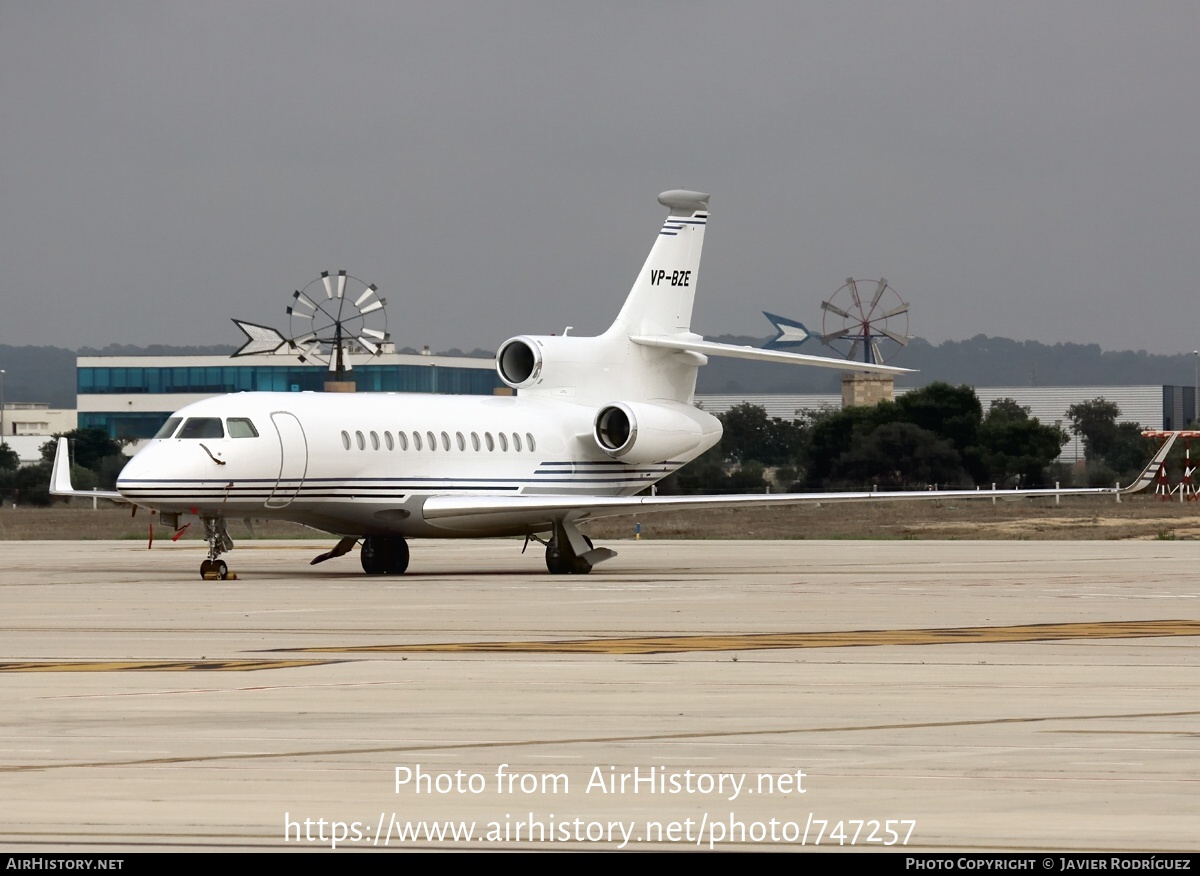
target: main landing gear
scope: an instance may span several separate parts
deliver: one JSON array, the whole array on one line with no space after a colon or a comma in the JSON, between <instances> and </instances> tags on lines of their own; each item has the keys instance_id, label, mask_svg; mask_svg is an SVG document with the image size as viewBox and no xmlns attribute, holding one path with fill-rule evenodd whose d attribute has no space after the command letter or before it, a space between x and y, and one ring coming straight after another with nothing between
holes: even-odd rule
<instances>
[{"instance_id":1,"label":"main landing gear","mask_svg":"<svg viewBox=\"0 0 1200 876\"><path fill-rule=\"evenodd\" d=\"M365 573L373 575L401 575L407 570L410 554L406 539L399 537L375 536L366 536L360 551L360 562Z\"/></svg>"},{"instance_id":2,"label":"main landing gear","mask_svg":"<svg viewBox=\"0 0 1200 876\"><path fill-rule=\"evenodd\" d=\"M205 533L204 537L209 546L208 558L200 565L200 575L203 580L225 580L236 575L231 576L227 564L217 557L233 549L234 543L228 534L224 518L216 517L202 517Z\"/></svg>"},{"instance_id":3,"label":"main landing gear","mask_svg":"<svg viewBox=\"0 0 1200 876\"><path fill-rule=\"evenodd\" d=\"M607 548L595 548L590 538L582 535L572 522L557 522L554 527L552 538L546 543L546 563L548 571L553 575L574 574L588 574L596 564L616 556L616 552Z\"/></svg>"}]
</instances>

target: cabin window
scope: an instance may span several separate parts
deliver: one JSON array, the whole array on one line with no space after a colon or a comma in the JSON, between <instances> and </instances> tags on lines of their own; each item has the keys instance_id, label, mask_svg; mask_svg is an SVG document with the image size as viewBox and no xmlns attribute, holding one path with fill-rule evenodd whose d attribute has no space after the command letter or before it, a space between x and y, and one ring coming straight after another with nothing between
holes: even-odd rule
<instances>
[{"instance_id":1,"label":"cabin window","mask_svg":"<svg viewBox=\"0 0 1200 876\"><path fill-rule=\"evenodd\" d=\"M456 432L456 440L459 451L465 451L466 444L464 436L462 432Z\"/></svg>"},{"instance_id":2,"label":"cabin window","mask_svg":"<svg viewBox=\"0 0 1200 876\"><path fill-rule=\"evenodd\" d=\"M486 446L489 452L494 451L495 447L493 437L490 432L485 432L484 437Z\"/></svg>"},{"instance_id":3,"label":"cabin window","mask_svg":"<svg viewBox=\"0 0 1200 876\"><path fill-rule=\"evenodd\" d=\"M501 432L497 435L500 447L503 452L508 452L508 441L505 433Z\"/></svg>"},{"instance_id":4,"label":"cabin window","mask_svg":"<svg viewBox=\"0 0 1200 876\"><path fill-rule=\"evenodd\" d=\"M412 432L413 442L414 449L418 451L422 450L422 441L420 433L416 431Z\"/></svg>"},{"instance_id":5,"label":"cabin window","mask_svg":"<svg viewBox=\"0 0 1200 876\"><path fill-rule=\"evenodd\" d=\"M256 438L260 436L250 419L244 418L228 418L227 423L228 433L231 438Z\"/></svg>"},{"instance_id":6,"label":"cabin window","mask_svg":"<svg viewBox=\"0 0 1200 876\"><path fill-rule=\"evenodd\" d=\"M530 452L534 452L536 450L536 446L534 438L531 433L526 433L527 445Z\"/></svg>"},{"instance_id":7,"label":"cabin window","mask_svg":"<svg viewBox=\"0 0 1200 876\"><path fill-rule=\"evenodd\" d=\"M342 444L346 450L350 450L350 437L347 431L343 430L341 433Z\"/></svg>"},{"instance_id":8,"label":"cabin window","mask_svg":"<svg viewBox=\"0 0 1200 876\"><path fill-rule=\"evenodd\" d=\"M163 439L170 438L183 420L179 417L170 417L160 428L153 437L156 439Z\"/></svg>"},{"instance_id":9,"label":"cabin window","mask_svg":"<svg viewBox=\"0 0 1200 876\"><path fill-rule=\"evenodd\" d=\"M364 434L360 431L356 431L355 435L356 439L356 443L359 450L365 450L365 441Z\"/></svg>"},{"instance_id":10,"label":"cabin window","mask_svg":"<svg viewBox=\"0 0 1200 876\"><path fill-rule=\"evenodd\" d=\"M370 438L373 449L377 451L380 447L380 440L378 434L374 431L370 431Z\"/></svg>"},{"instance_id":11,"label":"cabin window","mask_svg":"<svg viewBox=\"0 0 1200 876\"><path fill-rule=\"evenodd\" d=\"M386 431L383 434L386 447L388 451L392 451L394 448L394 444L392 436L390 432Z\"/></svg>"},{"instance_id":12,"label":"cabin window","mask_svg":"<svg viewBox=\"0 0 1200 876\"><path fill-rule=\"evenodd\" d=\"M430 450L433 451L437 449L437 441L436 437L432 431L428 431L426 434L428 439L429 447Z\"/></svg>"},{"instance_id":13,"label":"cabin window","mask_svg":"<svg viewBox=\"0 0 1200 876\"><path fill-rule=\"evenodd\" d=\"M514 449L518 452L522 450L521 441L519 434L514 432L512 435L512 440Z\"/></svg>"},{"instance_id":14,"label":"cabin window","mask_svg":"<svg viewBox=\"0 0 1200 876\"><path fill-rule=\"evenodd\" d=\"M440 434L443 448L445 451L449 451L451 446L449 437L447 433L443 431Z\"/></svg>"},{"instance_id":15,"label":"cabin window","mask_svg":"<svg viewBox=\"0 0 1200 876\"><path fill-rule=\"evenodd\" d=\"M398 430L397 437L401 451L408 451L408 439L406 433Z\"/></svg>"},{"instance_id":16,"label":"cabin window","mask_svg":"<svg viewBox=\"0 0 1200 876\"><path fill-rule=\"evenodd\" d=\"M182 439L218 439L224 437L224 431L220 418L193 417L188 419L184 424L178 436Z\"/></svg>"},{"instance_id":17,"label":"cabin window","mask_svg":"<svg viewBox=\"0 0 1200 876\"><path fill-rule=\"evenodd\" d=\"M471 436L471 442L474 450L477 452L480 450L481 446L480 439L478 433L472 431Z\"/></svg>"}]
</instances>

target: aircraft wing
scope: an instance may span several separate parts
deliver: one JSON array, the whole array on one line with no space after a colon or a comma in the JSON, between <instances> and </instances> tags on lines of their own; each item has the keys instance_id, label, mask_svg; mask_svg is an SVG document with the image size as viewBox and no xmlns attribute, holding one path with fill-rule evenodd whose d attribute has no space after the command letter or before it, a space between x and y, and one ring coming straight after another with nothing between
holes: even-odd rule
<instances>
[{"instance_id":1,"label":"aircraft wing","mask_svg":"<svg viewBox=\"0 0 1200 876\"><path fill-rule=\"evenodd\" d=\"M120 503L128 504L129 500L116 491L82 490L75 490L71 482L68 439L64 437L59 437L52 469L49 493L54 496L101 498Z\"/></svg>"},{"instance_id":2,"label":"aircraft wing","mask_svg":"<svg viewBox=\"0 0 1200 876\"><path fill-rule=\"evenodd\" d=\"M423 505L423 517L429 523L449 530L474 528L482 522L539 525L565 520L578 521L642 512L646 513L695 509L797 505L817 505L838 502L867 502L929 500L969 500L990 498L1015 499L1035 497L1113 494L1112 488L1069 488L1063 489L1003 490L931 490L900 492L846 492L721 495L604 497L567 495L493 496L450 495L430 497Z\"/></svg>"},{"instance_id":3,"label":"aircraft wing","mask_svg":"<svg viewBox=\"0 0 1200 876\"><path fill-rule=\"evenodd\" d=\"M676 336L631 336L629 340L639 345L684 351L713 356L832 368L840 370L888 374L899 374L914 373L912 369L833 358L807 355L787 352L683 338Z\"/></svg>"}]
</instances>

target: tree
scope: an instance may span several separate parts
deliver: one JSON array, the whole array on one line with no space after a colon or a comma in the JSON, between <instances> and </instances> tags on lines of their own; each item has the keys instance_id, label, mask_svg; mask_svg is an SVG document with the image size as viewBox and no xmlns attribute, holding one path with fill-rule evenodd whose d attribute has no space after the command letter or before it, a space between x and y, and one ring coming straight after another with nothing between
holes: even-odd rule
<instances>
[{"instance_id":1,"label":"tree","mask_svg":"<svg viewBox=\"0 0 1200 876\"><path fill-rule=\"evenodd\" d=\"M0 471L8 471L15 470L20 465L19 455L6 443L0 443Z\"/></svg>"},{"instance_id":2,"label":"tree","mask_svg":"<svg viewBox=\"0 0 1200 876\"><path fill-rule=\"evenodd\" d=\"M1100 397L1088 401L1082 402L1069 406L1066 413L1071 422L1071 432L1083 440L1086 460L1091 460L1104 457L1117 439L1118 433L1116 421L1120 414L1119 405Z\"/></svg>"},{"instance_id":3,"label":"tree","mask_svg":"<svg viewBox=\"0 0 1200 876\"><path fill-rule=\"evenodd\" d=\"M1007 421L1024 421L1030 419L1031 407L1023 406L1010 397L1003 397L992 401L984 418L985 422L990 419L994 422Z\"/></svg>"},{"instance_id":4,"label":"tree","mask_svg":"<svg viewBox=\"0 0 1200 876\"><path fill-rule=\"evenodd\" d=\"M1067 416L1072 422L1072 432L1083 437L1086 458L1090 468L1093 463L1103 463L1108 470L1105 474L1116 474L1122 481L1139 473L1153 452L1153 443L1141 436L1142 426L1137 423L1118 423L1117 419L1120 415L1120 406L1101 397L1071 406L1067 409Z\"/></svg>"},{"instance_id":5,"label":"tree","mask_svg":"<svg viewBox=\"0 0 1200 876\"><path fill-rule=\"evenodd\" d=\"M765 408L748 403L743 403L732 408L719 416L723 426L723 437L720 445L725 462L744 463L754 460L768 466L790 463L803 453L807 440L807 428L804 422L768 417Z\"/></svg>"},{"instance_id":6,"label":"tree","mask_svg":"<svg viewBox=\"0 0 1200 876\"><path fill-rule=\"evenodd\" d=\"M830 481L839 486L864 487L875 485L889 489L917 488L934 485L962 485L969 480L959 455L949 440L938 437L928 430L908 422L895 422L880 426L838 457L830 474Z\"/></svg>"},{"instance_id":7,"label":"tree","mask_svg":"<svg viewBox=\"0 0 1200 876\"><path fill-rule=\"evenodd\" d=\"M907 393L899 397L896 402L898 420L914 424L950 441L959 451L977 444L977 433L982 421L982 406L974 390L966 385L955 386L941 382L934 382L924 387Z\"/></svg>"},{"instance_id":8,"label":"tree","mask_svg":"<svg viewBox=\"0 0 1200 876\"><path fill-rule=\"evenodd\" d=\"M1105 457L1105 461L1118 475L1123 482L1129 481L1140 473L1154 453L1155 449L1154 442L1142 436L1142 426L1137 423L1121 423L1117 425L1116 435Z\"/></svg>"},{"instance_id":9,"label":"tree","mask_svg":"<svg viewBox=\"0 0 1200 876\"><path fill-rule=\"evenodd\" d=\"M986 417L980 429L978 458L990 483L1002 484L1014 479L1023 487L1045 486L1045 472L1058 456L1068 437L1060 428L1041 424L1035 417L1022 420L1007 419L1002 415L996 418Z\"/></svg>"},{"instance_id":10,"label":"tree","mask_svg":"<svg viewBox=\"0 0 1200 876\"><path fill-rule=\"evenodd\" d=\"M127 461L122 452L123 442L109 438L107 432L101 429L92 428L73 430L54 437L40 447L43 464L51 464L55 456L59 437L66 437L70 444L73 478L76 488L88 489L95 484L109 490L114 487L117 476ZM84 479L91 482L82 488L74 473L81 470L89 472L90 476Z\"/></svg>"},{"instance_id":11,"label":"tree","mask_svg":"<svg viewBox=\"0 0 1200 876\"><path fill-rule=\"evenodd\" d=\"M42 445L40 449L43 460L52 462L57 450L58 438L66 437L70 443L73 464L96 471L102 459L121 454L123 443L110 438L105 430L96 428L72 430L68 432L54 435L52 439Z\"/></svg>"}]
</instances>

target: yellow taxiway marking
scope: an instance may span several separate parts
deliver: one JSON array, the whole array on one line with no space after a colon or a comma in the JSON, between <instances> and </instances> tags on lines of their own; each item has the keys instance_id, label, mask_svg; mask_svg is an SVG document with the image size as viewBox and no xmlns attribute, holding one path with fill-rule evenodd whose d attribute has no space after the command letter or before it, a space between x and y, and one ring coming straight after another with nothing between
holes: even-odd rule
<instances>
[{"instance_id":1,"label":"yellow taxiway marking","mask_svg":"<svg viewBox=\"0 0 1200 876\"><path fill-rule=\"evenodd\" d=\"M286 649L307 653L420 653L443 652L476 653L565 653L652 654L697 651L727 651L964 643L1020 643L1055 640L1200 636L1200 620L1158 620L1154 621L1102 622L932 629L916 629L687 636L667 636L548 641L451 643Z\"/></svg>"},{"instance_id":2,"label":"yellow taxiway marking","mask_svg":"<svg viewBox=\"0 0 1200 876\"><path fill-rule=\"evenodd\" d=\"M137 661L23 662L0 662L0 672L96 672L119 671L250 671L317 666L341 662L334 660L216 660L186 661L157 661L143 660Z\"/></svg>"}]
</instances>

